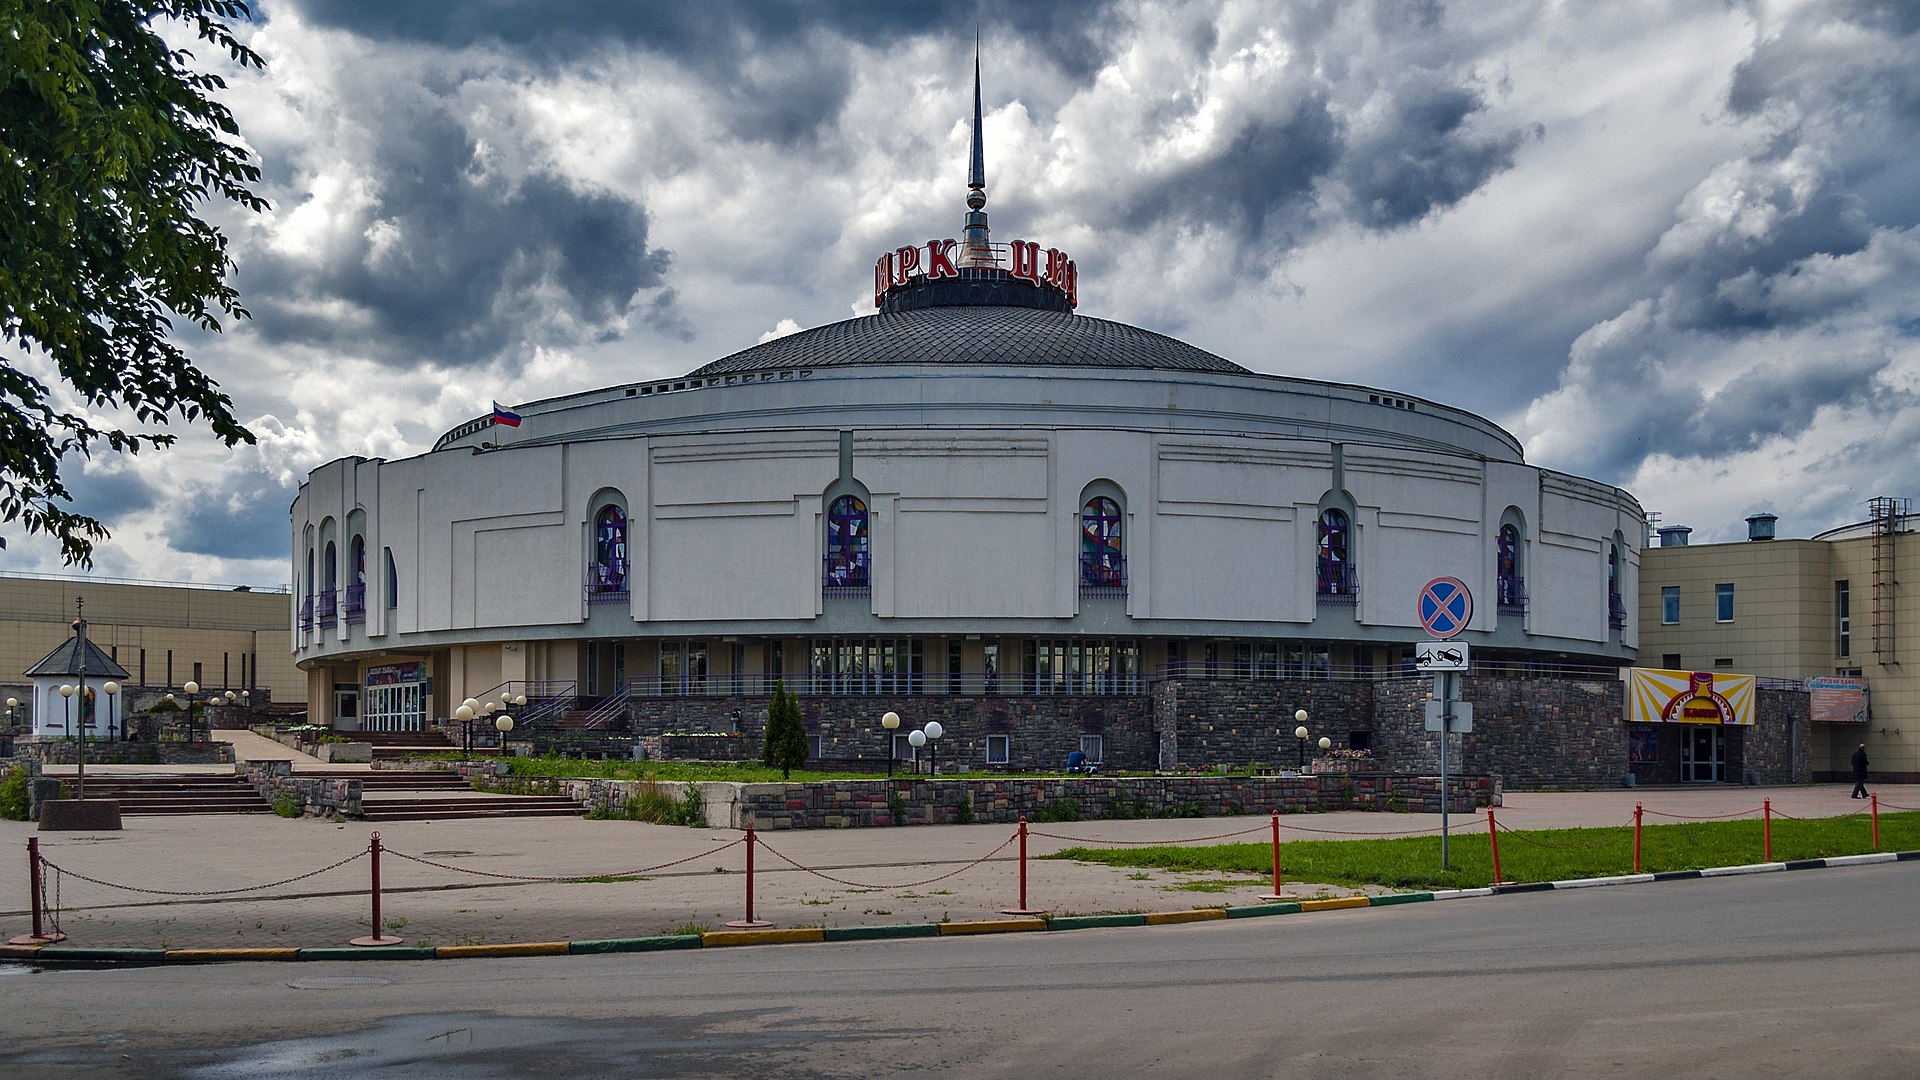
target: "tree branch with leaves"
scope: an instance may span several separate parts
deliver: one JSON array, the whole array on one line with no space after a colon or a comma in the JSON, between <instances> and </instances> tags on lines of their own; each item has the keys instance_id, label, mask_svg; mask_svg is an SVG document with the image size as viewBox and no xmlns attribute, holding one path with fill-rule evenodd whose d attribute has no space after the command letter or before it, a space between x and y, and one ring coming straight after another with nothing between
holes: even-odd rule
<instances>
[{"instance_id":1,"label":"tree branch with leaves","mask_svg":"<svg viewBox=\"0 0 1920 1080\"><path fill-rule=\"evenodd\" d=\"M227 20L251 18L247 4L233 0L8 0L0 5L0 340L0 520L57 537L65 563L90 566L94 545L109 535L100 521L75 508L60 472L101 447L127 453L171 444L176 436L150 429L176 418L205 424L229 447L255 438L232 414L232 402L171 338L176 319L210 333L248 315L226 278L233 267L223 234L198 215L216 197L258 212L268 207L250 188L260 177L229 110L208 96L226 86L220 76L192 69L193 53L168 46L154 25L175 20L242 67L263 68L262 59L235 36ZM37 353L83 404L70 407L25 366ZM119 411L132 419L124 427L85 416L84 410Z\"/></svg>"}]
</instances>

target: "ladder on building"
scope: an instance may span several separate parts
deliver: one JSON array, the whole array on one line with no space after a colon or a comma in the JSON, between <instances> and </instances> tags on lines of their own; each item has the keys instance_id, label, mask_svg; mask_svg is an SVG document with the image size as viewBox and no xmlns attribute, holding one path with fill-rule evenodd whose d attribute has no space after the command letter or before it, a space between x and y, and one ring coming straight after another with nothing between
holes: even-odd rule
<instances>
[{"instance_id":1,"label":"ladder on building","mask_svg":"<svg viewBox=\"0 0 1920 1080\"><path fill-rule=\"evenodd\" d=\"M1877 662L1882 665L1898 665L1897 644L1897 576L1896 555L1899 532L1910 511L1910 499L1894 497L1875 497L1869 504L1873 527L1873 592L1872 596L1873 644Z\"/></svg>"}]
</instances>

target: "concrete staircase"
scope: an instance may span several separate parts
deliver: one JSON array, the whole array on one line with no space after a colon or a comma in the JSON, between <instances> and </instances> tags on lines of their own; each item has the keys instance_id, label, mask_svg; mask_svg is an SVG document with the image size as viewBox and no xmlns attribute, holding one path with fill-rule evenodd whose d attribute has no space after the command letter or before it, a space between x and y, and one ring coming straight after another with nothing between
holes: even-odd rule
<instances>
[{"instance_id":1,"label":"concrete staircase","mask_svg":"<svg viewBox=\"0 0 1920 1080\"><path fill-rule=\"evenodd\" d=\"M257 813L272 813L272 806L242 777L213 775L117 776L89 777L85 786L88 799L111 799L119 802L122 815L167 815ZM73 778L62 778L63 787L70 798L75 788Z\"/></svg>"},{"instance_id":2,"label":"concrete staircase","mask_svg":"<svg viewBox=\"0 0 1920 1080\"><path fill-rule=\"evenodd\" d=\"M373 770L361 776L363 818L368 821L423 820L454 820L484 818L580 816L585 812L578 802L568 797L482 793L474 791L467 780L452 772L433 770Z\"/></svg>"}]
</instances>

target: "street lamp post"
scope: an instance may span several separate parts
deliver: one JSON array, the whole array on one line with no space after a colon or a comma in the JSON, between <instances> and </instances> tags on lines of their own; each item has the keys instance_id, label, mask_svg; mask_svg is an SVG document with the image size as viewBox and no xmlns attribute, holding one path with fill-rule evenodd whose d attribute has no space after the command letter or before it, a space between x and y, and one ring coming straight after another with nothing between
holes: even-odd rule
<instances>
[{"instance_id":1,"label":"street lamp post","mask_svg":"<svg viewBox=\"0 0 1920 1080\"><path fill-rule=\"evenodd\" d=\"M190 745L193 741L194 729L193 713L195 702L195 697L200 691L200 685L195 681L190 680L183 685L183 690L186 696L187 704L187 723L186 740Z\"/></svg>"},{"instance_id":2,"label":"street lamp post","mask_svg":"<svg viewBox=\"0 0 1920 1080\"><path fill-rule=\"evenodd\" d=\"M107 698L108 728L109 742L115 738L115 723L114 718L116 698L120 688L118 683L110 680L103 684L102 689ZM123 728L119 733L124 736L125 732Z\"/></svg>"},{"instance_id":3,"label":"street lamp post","mask_svg":"<svg viewBox=\"0 0 1920 1080\"><path fill-rule=\"evenodd\" d=\"M514 722L510 716L502 715L495 720L495 726L499 733L500 749L504 757L507 747L507 739L514 726Z\"/></svg>"},{"instance_id":4,"label":"street lamp post","mask_svg":"<svg viewBox=\"0 0 1920 1080\"><path fill-rule=\"evenodd\" d=\"M896 712L888 711L881 717L881 724L886 733L886 753L889 779L893 777L895 755L894 750L894 733L901 724L901 719Z\"/></svg>"},{"instance_id":5,"label":"street lamp post","mask_svg":"<svg viewBox=\"0 0 1920 1080\"><path fill-rule=\"evenodd\" d=\"M462 744L463 760L471 756L472 745L471 732L474 715L474 708L469 704L464 702L454 710L453 718L461 723L463 735Z\"/></svg>"},{"instance_id":6,"label":"street lamp post","mask_svg":"<svg viewBox=\"0 0 1920 1080\"><path fill-rule=\"evenodd\" d=\"M1298 743L1299 754L1298 759L1298 768L1304 772L1305 756L1305 750L1309 734L1309 730L1306 725L1309 715L1306 709L1297 709L1294 715L1297 725L1294 731L1294 735Z\"/></svg>"},{"instance_id":7,"label":"street lamp post","mask_svg":"<svg viewBox=\"0 0 1920 1080\"><path fill-rule=\"evenodd\" d=\"M8 712L8 724L9 730L17 725L17 710L19 706L19 702L17 698L9 696L6 700L6 704Z\"/></svg>"},{"instance_id":8,"label":"street lamp post","mask_svg":"<svg viewBox=\"0 0 1920 1080\"><path fill-rule=\"evenodd\" d=\"M944 727L937 721L929 721L924 728L930 749L930 775L937 776L937 747L938 741L944 733Z\"/></svg>"},{"instance_id":9,"label":"street lamp post","mask_svg":"<svg viewBox=\"0 0 1920 1080\"><path fill-rule=\"evenodd\" d=\"M915 730L909 734L908 740L915 752L914 772L918 773L917 758L919 749L926 745L927 741L926 733L922 730Z\"/></svg>"}]
</instances>

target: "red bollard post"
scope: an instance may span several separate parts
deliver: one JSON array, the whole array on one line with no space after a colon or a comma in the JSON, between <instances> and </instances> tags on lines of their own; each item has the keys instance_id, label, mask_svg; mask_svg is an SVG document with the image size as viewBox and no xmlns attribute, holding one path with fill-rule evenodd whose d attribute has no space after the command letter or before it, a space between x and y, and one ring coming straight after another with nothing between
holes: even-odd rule
<instances>
[{"instance_id":1,"label":"red bollard post","mask_svg":"<svg viewBox=\"0 0 1920 1080\"><path fill-rule=\"evenodd\" d=\"M1642 872L1642 842L1643 804L1637 801L1634 816L1633 873L1638 874Z\"/></svg>"},{"instance_id":2,"label":"red bollard post","mask_svg":"<svg viewBox=\"0 0 1920 1080\"><path fill-rule=\"evenodd\" d=\"M31 934L10 938L9 945L34 945L56 943L66 939L66 935L57 930L47 933L44 923L42 864L38 849L38 837L29 837L27 842L30 865L29 879L31 894Z\"/></svg>"},{"instance_id":3,"label":"red bollard post","mask_svg":"<svg viewBox=\"0 0 1920 1080\"><path fill-rule=\"evenodd\" d=\"M1495 809L1490 805L1487 809L1488 824L1493 872L1493 883L1497 885L1506 883L1502 875L1497 836L1497 823L1495 817Z\"/></svg>"},{"instance_id":4,"label":"red bollard post","mask_svg":"<svg viewBox=\"0 0 1920 1080\"><path fill-rule=\"evenodd\" d=\"M383 849L380 840L380 835L377 831L371 834L369 851L371 860L370 879L371 911L372 926L370 934L349 940L350 945L375 947L400 945L404 939L384 933L381 899L381 877L380 856Z\"/></svg>"},{"instance_id":5,"label":"red bollard post","mask_svg":"<svg viewBox=\"0 0 1920 1080\"><path fill-rule=\"evenodd\" d=\"M1770 799L1763 799L1763 862L1772 862L1771 851L1771 812Z\"/></svg>"},{"instance_id":6,"label":"red bollard post","mask_svg":"<svg viewBox=\"0 0 1920 1080\"><path fill-rule=\"evenodd\" d=\"M755 831L753 823L750 818L745 827L746 910L744 919L729 921L725 925L729 927L741 929L752 929L772 926L771 922L756 919L754 912L755 874Z\"/></svg>"},{"instance_id":7,"label":"red bollard post","mask_svg":"<svg viewBox=\"0 0 1920 1080\"><path fill-rule=\"evenodd\" d=\"M1261 897L1262 901L1277 902L1286 899L1282 893L1282 879L1278 812L1276 808L1271 813L1271 840L1273 889L1271 894Z\"/></svg>"},{"instance_id":8,"label":"red bollard post","mask_svg":"<svg viewBox=\"0 0 1920 1080\"><path fill-rule=\"evenodd\" d=\"M1028 822L1023 814L1019 819L1018 830L1019 894L1017 908L1001 909L1001 913L1020 916L1036 916L1044 913L1046 909L1033 909L1028 906Z\"/></svg>"},{"instance_id":9,"label":"red bollard post","mask_svg":"<svg viewBox=\"0 0 1920 1080\"><path fill-rule=\"evenodd\" d=\"M1875 793L1871 798L1871 803L1870 807L1872 824L1872 849L1877 852L1880 848L1878 813L1878 797Z\"/></svg>"}]
</instances>

